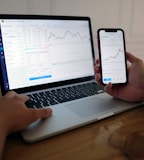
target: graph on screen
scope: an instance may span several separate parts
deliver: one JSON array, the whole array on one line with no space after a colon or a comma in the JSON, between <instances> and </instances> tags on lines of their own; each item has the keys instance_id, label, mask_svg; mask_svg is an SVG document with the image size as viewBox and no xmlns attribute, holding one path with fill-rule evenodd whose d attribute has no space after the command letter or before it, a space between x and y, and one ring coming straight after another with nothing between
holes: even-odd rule
<instances>
[{"instance_id":1,"label":"graph on screen","mask_svg":"<svg viewBox=\"0 0 144 160\"><path fill-rule=\"evenodd\" d=\"M112 51L109 50L110 53L111 51L110 55L109 54L109 53L107 54L106 58L103 59L103 62L106 63L115 63L122 62L124 59L124 55L123 57L124 53L124 50L120 48L113 48L113 49Z\"/></svg>"},{"instance_id":2,"label":"graph on screen","mask_svg":"<svg viewBox=\"0 0 144 160\"><path fill-rule=\"evenodd\" d=\"M117 32L102 32L101 35L101 56L102 68L103 72L102 73L103 81L104 83L113 82L113 83L124 82L126 81L125 61L125 54L124 47L123 36L121 31Z\"/></svg>"},{"instance_id":3,"label":"graph on screen","mask_svg":"<svg viewBox=\"0 0 144 160\"><path fill-rule=\"evenodd\" d=\"M20 78L16 80L12 78L11 83L11 87L16 84L19 87L24 84L23 81L28 85L32 85L39 84L40 82L44 83L51 82L55 82L61 80L70 79L93 74L92 53L90 34L89 26L88 21L50 20L21 20L17 21L2 21L1 25L3 34L6 37L3 37L3 43L5 47L5 53L9 58L6 59L6 63L8 64L9 68L8 76L13 78L13 72ZM17 68L21 68L22 72L17 71Z\"/></svg>"}]
</instances>

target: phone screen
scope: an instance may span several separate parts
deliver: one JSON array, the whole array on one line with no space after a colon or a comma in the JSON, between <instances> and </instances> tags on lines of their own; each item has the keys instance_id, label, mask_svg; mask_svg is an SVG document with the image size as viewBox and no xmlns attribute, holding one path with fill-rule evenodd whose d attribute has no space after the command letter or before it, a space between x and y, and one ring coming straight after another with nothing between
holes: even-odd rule
<instances>
[{"instance_id":1,"label":"phone screen","mask_svg":"<svg viewBox=\"0 0 144 160\"><path fill-rule=\"evenodd\" d=\"M126 59L125 44L124 31L120 29L99 29L98 32L98 40L99 48L100 62L101 66L102 82L103 84L107 84L110 82L113 84L126 83L127 81L127 70Z\"/></svg>"}]
</instances>

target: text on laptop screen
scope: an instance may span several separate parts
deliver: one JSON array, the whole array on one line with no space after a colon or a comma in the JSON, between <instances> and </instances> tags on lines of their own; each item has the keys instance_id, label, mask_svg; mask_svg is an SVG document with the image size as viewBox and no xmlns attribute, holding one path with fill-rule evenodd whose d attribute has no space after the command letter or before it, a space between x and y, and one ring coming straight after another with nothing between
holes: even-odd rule
<instances>
[{"instance_id":1,"label":"text on laptop screen","mask_svg":"<svg viewBox=\"0 0 144 160\"><path fill-rule=\"evenodd\" d=\"M92 53L89 25L88 21L83 20L79 21L75 20L48 20L14 19L0 19L0 45L1 57L2 69L4 71L6 71L4 82L7 89L14 89L36 85L49 83L82 77L90 76L94 74L93 66Z\"/></svg>"}]
</instances>

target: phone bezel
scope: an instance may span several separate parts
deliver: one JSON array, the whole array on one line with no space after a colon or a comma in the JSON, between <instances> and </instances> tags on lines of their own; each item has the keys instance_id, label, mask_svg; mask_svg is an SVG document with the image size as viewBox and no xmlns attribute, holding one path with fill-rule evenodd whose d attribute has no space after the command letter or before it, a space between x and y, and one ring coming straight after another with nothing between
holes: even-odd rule
<instances>
[{"instance_id":1,"label":"phone bezel","mask_svg":"<svg viewBox=\"0 0 144 160\"><path fill-rule=\"evenodd\" d=\"M124 30L120 28L101 28L97 30L97 38L98 46L99 60L100 66L101 78L101 82L104 86L105 85L109 83L105 83L103 80L103 73L102 75L103 69L102 62L101 53L102 55L101 51L101 47L100 36L100 31L113 32L121 31L123 36L124 54L125 52L124 56L125 60L124 58L125 64L125 69L126 77L126 81L124 82L120 82L116 83L110 82L115 85L120 84L126 84L128 81L128 75L127 66L126 51L125 36Z\"/></svg>"}]
</instances>

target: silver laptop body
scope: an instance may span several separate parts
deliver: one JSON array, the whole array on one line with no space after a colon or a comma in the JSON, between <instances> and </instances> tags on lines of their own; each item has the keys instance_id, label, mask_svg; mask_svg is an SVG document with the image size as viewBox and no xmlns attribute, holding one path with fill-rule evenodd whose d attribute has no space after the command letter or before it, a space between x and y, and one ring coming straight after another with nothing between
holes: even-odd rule
<instances>
[{"instance_id":1,"label":"silver laptop body","mask_svg":"<svg viewBox=\"0 0 144 160\"><path fill-rule=\"evenodd\" d=\"M1 88L3 96L8 90L15 90L17 93L29 95L30 99L34 99L37 94L37 100L40 101L42 95L45 95L45 99L39 104L28 103L28 107L40 108L41 107L51 107L53 111L53 115L49 118L43 120L41 119L33 123L21 132L24 139L28 142L33 142L56 135L63 132L85 125L122 112L137 106L137 103L128 103L115 99L103 92L103 88L97 84L95 80L94 65L95 60L91 26L91 22L89 17L58 16L28 15L0 15L0 46L1 56L0 54L1 62ZM93 83L96 88L92 87L90 92L95 92L89 95L85 95L89 89L89 84ZM57 97L54 95L50 95L57 92ZM72 92L71 98L73 99L68 98ZM78 98L73 98L76 94ZM81 87L77 92L77 88ZM82 93L85 96L81 96ZM85 89L82 88L83 85Z\"/></svg>"}]
</instances>

